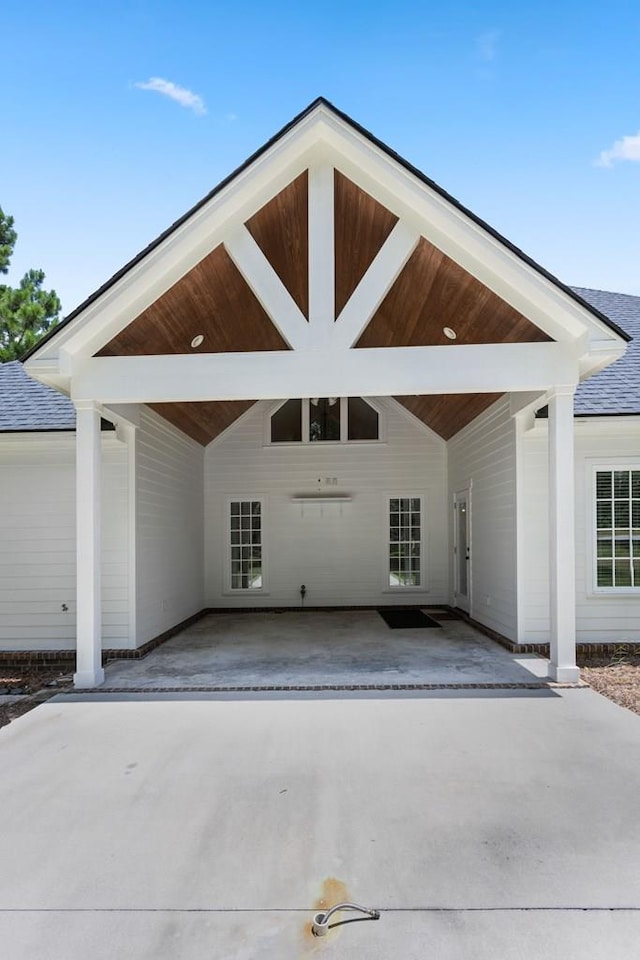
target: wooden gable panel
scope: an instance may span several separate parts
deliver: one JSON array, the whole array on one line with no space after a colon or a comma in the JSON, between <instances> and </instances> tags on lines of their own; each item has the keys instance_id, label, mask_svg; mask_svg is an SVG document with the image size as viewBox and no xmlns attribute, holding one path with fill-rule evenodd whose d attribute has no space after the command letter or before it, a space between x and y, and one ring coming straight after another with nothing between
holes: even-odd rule
<instances>
[{"instance_id":1,"label":"wooden gable panel","mask_svg":"<svg viewBox=\"0 0 640 960\"><path fill-rule=\"evenodd\" d=\"M497 400L502 394L457 394L453 395L417 396L394 397L396 400L444 439L448 440Z\"/></svg>"},{"instance_id":2,"label":"wooden gable panel","mask_svg":"<svg viewBox=\"0 0 640 960\"><path fill-rule=\"evenodd\" d=\"M356 347L377 347L452 344L443 331L444 326L452 328L458 334L455 343L479 344L484 343L549 341L550 337L425 239L421 238L415 250L358 342Z\"/></svg>"},{"instance_id":3,"label":"wooden gable panel","mask_svg":"<svg viewBox=\"0 0 640 960\"><path fill-rule=\"evenodd\" d=\"M335 316L338 316L397 222L398 218L338 171L334 171L335 251Z\"/></svg>"},{"instance_id":4,"label":"wooden gable panel","mask_svg":"<svg viewBox=\"0 0 640 960\"><path fill-rule=\"evenodd\" d=\"M308 319L309 280L308 257L308 172L305 171L259 211L245 225L304 315Z\"/></svg>"},{"instance_id":5,"label":"wooden gable panel","mask_svg":"<svg viewBox=\"0 0 640 960\"><path fill-rule=\"evenodd\" d=\"M288 349L287 345L224 248L221 244L207 256L98 352L97 356L185 354L191 352L191 340L201 333L205 338L198 350L203 353L238 352Z\"/></svg>"},{"instance_id":6,"label":"wooden gable panel","mask_svg":"<svg viewBox=\"0 0 640 960\"><path fill-rule=\"evenodd\" d=\"M254 401L211 401L209 402L182 402L149 404L150 408L200 444L205 445L221 433L256 402Z\"/></svg>"}]
</instances>

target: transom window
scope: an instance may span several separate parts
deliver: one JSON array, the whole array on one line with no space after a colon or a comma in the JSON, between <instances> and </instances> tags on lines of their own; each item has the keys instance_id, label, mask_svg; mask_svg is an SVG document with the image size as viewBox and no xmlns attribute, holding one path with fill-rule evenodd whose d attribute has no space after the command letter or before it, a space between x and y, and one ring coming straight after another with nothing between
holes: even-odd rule
<instances>
[{"instance_id":1,"label":"transom window","mask_svg":"<svg viewBox=\"0 0 640 960\"><path fill-rule=\"evenodd\" d=\"M378 440L380 435L379 413L372 405L361 397L339 398L290 399L281 405L270 417L270 439L271 443L314 442L345 442Z\"/></svg>"},{"instance_id":2,"label":"transom window","mask_svg":"<svg viewBox=\"0 0 640 960\"><path fill-rule=\"evenodd\" d=\"M389 587L420 587L422 580L421 550L422 544L422 497L399 497L389 499Z\"/></svg>"},{"instance_id":3,"label":"transom window","mask_svg":"<svg viewBox=\"0 0 640 960\"><path fill-rule=\"evenodd\" d=\"M261 589L263 585L263 556L262 505L260 500L231 500L229 508L229 529L231 565L230 585L232 590L244 590Z\"/></svg>"},{"instance_id":4,"label":"transom window","mask_svg":"<svg viewBox=\"0 0 640 960\"><path fill-rule=\"evenodd\" d=\"M596 553L596 583L599 588L621 588L640 587L640 469L597 469L595 475L596 515L595 519Z\"/></svg>"}]
</instances>

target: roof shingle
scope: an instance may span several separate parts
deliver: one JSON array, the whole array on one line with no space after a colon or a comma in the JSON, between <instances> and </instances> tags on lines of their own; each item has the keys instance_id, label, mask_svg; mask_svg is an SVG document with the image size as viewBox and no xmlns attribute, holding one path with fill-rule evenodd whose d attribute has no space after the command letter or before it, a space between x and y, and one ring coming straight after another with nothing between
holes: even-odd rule
<instances>
[{"instance_id":1,"label":"roof shingle","mask_svg":"<svg viewBox=\"0 0 640 960\"><path fill-rule=\"evenodd\" d=\"M619 415L640 414L640 296L629 295L585 288L573 287L574 291L621 327L632 339L622 357L608 367L581 383L576 393L574 409L577 416L592 415Z\"/></svg>"},{"instance_id":2,"label":"roof shingle","mask_svg":"<svg viewBox=\"0 0 640 960\"><path fill-rule=\"evenodd\" d=\"M28 376L21 362L13 361L0 364L0 432L67 430L75 430L75 410L72 401L60 393Z\"/></svg>"}]
</instances>

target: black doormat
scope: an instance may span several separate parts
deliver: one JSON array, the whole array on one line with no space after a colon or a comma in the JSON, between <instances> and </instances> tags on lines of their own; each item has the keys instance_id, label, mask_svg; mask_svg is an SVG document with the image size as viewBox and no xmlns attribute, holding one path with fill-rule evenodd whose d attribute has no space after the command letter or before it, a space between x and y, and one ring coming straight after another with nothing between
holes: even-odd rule
<instances>
[{"instance_id":1,"label":"black doormat","mask_svg":"<svg viewBox=\"0 0 640 960\"><path fill-rule=\"evenodd\" d=\"M417 608L381 608L377 611L391 629L424 628L431 628L440 627L440 623L427 615L421 610Z\"/></svg>"}]
</instances>

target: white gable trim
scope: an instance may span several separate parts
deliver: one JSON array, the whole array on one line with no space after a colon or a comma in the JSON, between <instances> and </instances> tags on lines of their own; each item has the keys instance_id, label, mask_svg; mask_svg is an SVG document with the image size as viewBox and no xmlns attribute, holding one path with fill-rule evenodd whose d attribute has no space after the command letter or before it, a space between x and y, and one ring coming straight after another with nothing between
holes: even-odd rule
<instances>
[{"instance_id":1,"label":"white gable trim","mask_svg":"<svg viewBox=\"0 0 640 960\"><path fill-rule=\"evenodd\" d=\"M90 357L258 210L303 171L310 169L310 240L325 268L333 241L326 243L331 215L320 211L331 191L327 170L333 165L402 219L406 227L424 236L557 341L584 339L587 354L587 341L598 341L599 365L605 365L624 351L624 342L602 322L459 209L321 102L152 250L50 340L27 363L28 371L60 386L71 375L74 359ZM319 287L311 270L310 294Z\"/></svg>"}]
</instances>

